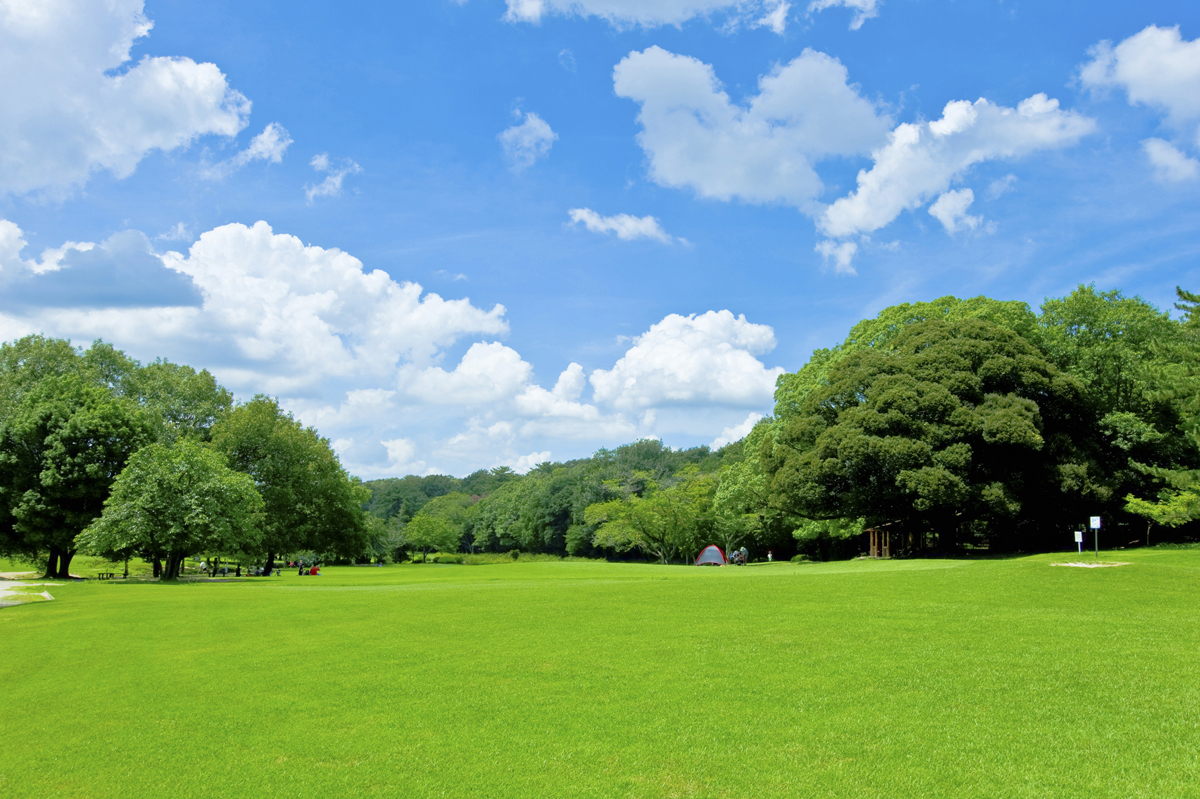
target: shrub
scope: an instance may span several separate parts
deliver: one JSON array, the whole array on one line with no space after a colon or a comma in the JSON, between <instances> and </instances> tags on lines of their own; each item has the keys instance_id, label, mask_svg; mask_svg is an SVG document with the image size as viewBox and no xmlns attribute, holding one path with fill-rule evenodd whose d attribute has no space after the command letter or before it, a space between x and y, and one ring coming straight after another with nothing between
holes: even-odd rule
<instances>
[{"instance_id":1,"label":"shrub","mask_svg":"<svg viewBox=\"0 0 1200 799\"><path fill-rule=\"evenodd\" d=\"M518 549L514 549L509 552L511 559L515 561L519 558L520 553Z\"/></svg>"},{"instance_id":2,"label":"shrub","mask_svg":"<svg viewBox=\"0 0 1200 799\"><path fill-rule=\"evenodd\" d=\"M460 554L440 554L433 558L433 562L444 564L464 564L464 557Z\"/></svg>"},{"instance_id":3,"label":"shrub","mask_svg":"<svg viewBox=\"0 0 1200 799\"><path fill-rule=\"evenodd\" d=\"M802 553L796 555L791 558L791 562L806 562L810 561L809 555Z\"/></svg>"}]
</instances>

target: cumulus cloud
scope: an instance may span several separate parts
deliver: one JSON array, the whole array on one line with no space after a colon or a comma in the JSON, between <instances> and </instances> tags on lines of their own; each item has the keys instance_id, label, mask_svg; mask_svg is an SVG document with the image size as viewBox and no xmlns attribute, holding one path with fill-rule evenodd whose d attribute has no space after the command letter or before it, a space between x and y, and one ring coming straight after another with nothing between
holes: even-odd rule
<instances>
[{"instance_id":1,"label":"cumulus cloud","mask_svg":"<svg viewBox=\"0 0 1200 799\"><path fill-rule=\"evenodd\" d=\"M878 0L814 0L809 4L808 9L809 16L815 12L834 7L845 7L855 12L850 24L850 29L858 30L866 20L878 16Z\"/></svg>"},{"instance_id":2,"label":"cumulus cloud","mask_svg":"<svg viewBox=\"0 0 1200 799\"><path fill-rule=\"evenodd\" d=\"M983 222L981 217L967 214L968 209L974 201L974 195L972 189L962 189L944 192L930 207L928 212L943 225L948 234L953 234L963 228L974 230Z\"/></svg>"},{"instance_id":3,"label":"cumulus cloud","mask_svg":"<svg viewBox=\"0 0 1200 799\"><path fill-rule=\"evenodd\" d=\"M523 121L504 130L498 136L506 160L514 172L520 172L530 167L538 160L547 155L558 136L544 120L534 112L528 112L523 115Z\"/></svg>"},{"instance_id":4,"label":"cumulus cloud","mask_svg":"<svg viewBox=\"0 0 1200 799\"><path fill-rule=\"evenodd\" d=\"M1151 25L1114 46L1109 40L1102 41L1089 50L1092 59L1081 67L1080 78L1083 85L1091 89L1119 88L1125 91L1131 104L1144 104L1164 112L1172 123L1182 126L1200 119L1200 40L1184 41L1178 27L1166 28Z\"/></svg>"},{"instance_id":5,"label":"cumulus cloud","mask_svg":"<svg viewBox=\"0 0 1200 799\"><path fill-rule=\"evenodd\" d=\"M267 223L226 225L203 233L186 252L155 252L151 241L138 231L124 231L99 244L71 243L29 257L23 231L15 224L0 219L0 341L35 332L86 342L101 337L144 361L161 356L209 370L242 398L261 392L276 395L298 418L330 437L348 469L365 477L437 471L464 474L481 466L506 464L530 467L550 457L549 450L571 440L588 450L666 432L709 441L717 430L736 427L748 412L769 409L778 368L769 368L760 360L775 344L773 330L722 310L689 316L669 315L632 341L610 369L587 369L573 361L544 384L517 351L495 339L508 331L504 307L478 308L467 299L447 300L365 266L348 253L304 244L294 237L274 232ZM465 340L470 343L456 363L442 364L449 348Z\"/></svg>"},{"instance_id":6,"label":"cumulus cloud","mask_svg":"<svg viewBox=\"0 0 1200 799\"><path fill-rule=\"evenodd\" d=\"M1152 166L1155 179L1164 183L1174 183L1194 180L1200 176L1200 161L1187 155L1169 142L1158 138L1148 138L1142 142L1143 149Z\"/></svg>"},{"instance_id":7,"label":"cumulus cloud","mask_svg":"<svg viewBox=\"0 0 1200 799\"><path fill-rule=\"evenodd\" d=\"M673 243L675 239L664 231L657 219L652 216L637 217L623 213L612 216L603 216L588 208L575 208L568 211L573 223L582 224L589 231L602 234L615 233L618 238L624 240L633 240L641 238L648 238L668 244Z\"/></svg>"},{"instance_id":8,"label":"cumulus cloud","mask_svg":"<svg viewBox=\"0 0 1200 799\"><path fill-rule=\"evenodd\" d=\"M471 346L455 369L450 371L434 366L402 376L402 380L408 393L428 402L477 405L511 398L528 384L533 372L532 366L523 360L516 351L497 342L487 343L478 342Z\"/></svg>"},{"instance_id":9,"label":"cumulus cloud","mask_svg":"<svg viewBox=\"0 0 1200 799\"><path fill-rule=\"evenodd\" d=\"M759 79L758 93L743 104L734 103L719 82L712 67L695 58L673 54L656 46L627 55L614 69L614 87L617 95L639 103L638 121L643 128L636 138L647 157L650 177L660 185L692 189L701 197L757 203L783 203L811 210L823 187L812 165L826 158L864 154L885 141L891 122L849 82L846 68L836 59L811 49Z\"/></svg>"},{"instance_id":10,"label":"cumulus cloud","mask_svg":"<svg viewBox=\"0 0 1200 799\"><path fill-rule=\"evenodd\" d=\"M756 423L763 418L763 414L752 412L740 424L724 428L719 436L710 444L710 448L716 450L740 440L750 433Z\"/></svg>"},{"instance_id":11,"label":"cumulus cloud","mask_svg":"<svg viewBox=\"0 0 1200 799\"><path fill-rule=\"evenodd\" d=\"M65 336L86 341L101 336L148 358L162 353L145 350L170 342L174 357L199 359L235 389L279 393L312 391L329 379L393 374L401 362L428 362L440 350L467 335L498 335L507 331L503 305L484 311L464 299L448 301L412 282L398 283L381 270L367 272L359 260L341 250L307 246L291 235L275 234L265 221L253 225L231 224L203 233L186 254L171 252L153 256L163 267L189 280L201 298L197 305L162 304L133 310L124 308L36 308L8 315L6 328Z\"/></svg>"},{"instance_id":12,"label":"cumulus cloud","mask_svg":"<svg viewBox=\"0 0 1200 799\"><path fill-rule=\"evenodd\" d=\"M996 105L982 98L974 102L952 101L946 105L941 118L930 122L900 124L891 134L887 144L872 153L873 168L859 172L856 191L832 203L818 219L818 228L829 237L840 238L869 233L890 223L903 211L918 208L930 199L947 192L952 182L976 164L990 160L1015 159L1040 150L1071 145L1095 129L1094 120L1071 111L1060 110L1058 101L1039 93L1019 103L1016 109Z\"/></svg>"},{"instance_id":13,"label":"cumulus cloud","mask_svg":"<svg viewBox=\"0 0 1200 799\"><path fill-rule=\"evenodd\" d=\"M773 396L776 378L784 372L782 368L767 368L756 356L771 351L775 345L773 330L768 326L748 322L743 315L735 316L727 310L684 316L672 313L634 340L634 344L611 370L595 369L590 378L596 399L621 410L642 409L666 405L703 403L736 406L761 406Z\"/></svg>"},{"instance_id":14,"label":"cumulus cloud","mask_svg":"<svg viewBox=\"0 0 1200 799\"><path fill-rule=\"evenodd\" d=\"M344 178L348 175L360 173L362 169L357 163L349 159L342 159L339 165L333 165L327 153L315 155L309 165L316 171L326 173L325 179L319 184L305 186L305 195L310 205L316 197L325 196L335 197L340 195Z\"/></svg>"},{"instance_id":15,"label":"cumulus cloud","mask_svg":"<svg viewBox=\"0 0 1200 799\"><path fill-rule=\"evenodd\" d=\"M148 152L180 149L206 134L233 137L246 125L251 105L249 100L231 87L217 66L183 57L146 56L131 65L130 51L135 41L148 35L153 25L143 14L143 0L112 0L103 4L81 0L43 0L39 2L7 2L0 5L0 177L0 194L35 194L61 198L78 188L97 170L107 170L120 179L129 176Z\"/></svg>"},{"instance_id":16,"label":"cumulus cloud","mask_svg":"<svg viewBox=\"0 0 1200 799\"><path fill-rule=\"evenodd\" d=\"M1155 109L1164 115L1167 124L1179 137L1174 143L1156 137L1142 141L1143 149L1151 165L1155 178L1161 182L1178 182L1196 179L1200 162L1185 153L1180 146L1200 147L1200 63L1200 39L1187 41L1182 38L1178 26L1167 28L1151 25L1114 46L1109 40L1102 41L1089 50L1092 59L1080 68L1080 81L1093 92L1116 88L1124 91L1131 105L1144 105Z\"/></svg>"},{"instance_id":17,"label":"cumulus cloud","mask_svg":"<svg viewBox=\"0 0 1200 799\"><path fill-rule=\"evenodd\" d=\"M548 462L551 457L551 452L547 449L546 451L534 452L521 456L507 464L511 466L516 473L525 474L533 468L542 463Z\"/></svg>"},{"instance_id":18,"label":"cumulus cloud","mask_svg":"<svg viewBox=\"0 0 1200 799\"><path fill-rule=\"evenodd\" d=\"M221 179L254 161L261 160L270 163L281 163L284 154L293 141L287 131L278 123L272 122L259 134L252 139L248 147L227 160L206 166L202 170L202 174L209 179Z\"/></svg>"},{"instance_id":19,"label":"cumulus cloud","mask_svg":"<svg viewBox=\"0 0 1200 799\"><path fill-rule=\"evenodd\" d=\"M665 25L679 25L691 19L719 14L725 18L725 25L734 26L744 23L750 25L767 25L779 34L784 32L790 4L785 0L507 0L505 19L511 22L539 23L546 15L593 17L601 18L618 28L636 25L649 28ZM850 4L869 2L873 4L873 0L836 0Z\"/></svg>"}]
</instances>

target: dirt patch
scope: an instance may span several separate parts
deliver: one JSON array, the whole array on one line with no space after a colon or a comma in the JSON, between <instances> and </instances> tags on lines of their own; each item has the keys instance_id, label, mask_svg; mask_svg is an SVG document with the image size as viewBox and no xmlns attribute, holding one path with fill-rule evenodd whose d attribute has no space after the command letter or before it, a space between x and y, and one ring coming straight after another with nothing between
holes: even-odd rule
<instances>
[{"instance_id":1,"label":"dirt patch","mask_svg":"<svg viewBox=\"0 0 1200 799\"><path fill-rule=\"evenodd\" d=\"M1100 568L1130 565L1130 562L1068 562L1064 563L1053 563L1052 566L1063 566L1085 568Z\"/></svg>"}]
</instances>

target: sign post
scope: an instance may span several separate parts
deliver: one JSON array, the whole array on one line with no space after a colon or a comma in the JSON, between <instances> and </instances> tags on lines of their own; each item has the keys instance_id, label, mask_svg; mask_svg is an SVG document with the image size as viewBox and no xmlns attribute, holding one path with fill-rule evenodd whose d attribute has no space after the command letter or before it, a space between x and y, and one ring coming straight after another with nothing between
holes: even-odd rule
<instances>
[{"instance_id":1,"label":"sign post","mask_svg":"<svg viewBox=\"0 0 1200 799\"><path fill-rule=\"evenodd\" d=\"M1081 555L1082 549L1082 544L1084 536L1083 530L1076 530L1074 534L1075 541L1077 544L1079 554Z\"/></svg>"},{"instance_id":2,"label":"sign post","mask_svg":"<svg viewBox=\"0 0 1200 799\"><path fill-rule=\"evenodd\" d=\"M1090 528L1093 532L1095 545L1095 554L1098 559L1098 537L1101 524L1101 517L1097 516L1090 516Z\"/></svg>"}]
</instances>

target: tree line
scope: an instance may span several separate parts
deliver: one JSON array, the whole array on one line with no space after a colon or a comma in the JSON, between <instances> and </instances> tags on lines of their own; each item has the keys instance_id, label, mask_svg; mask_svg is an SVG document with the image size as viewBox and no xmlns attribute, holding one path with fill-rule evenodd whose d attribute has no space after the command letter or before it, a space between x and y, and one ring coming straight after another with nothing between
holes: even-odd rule
<instances>
[{"instance_id":1,"label":"tree line","mask_svg":"<svg viewBox=\"0 0 1200 799\"><path fill-rule=\"evenodd\" d=\"M1036 314L1027 304L980 297L895 305L855 325L841 345L816 351L802 368L778 379L773 415L760 421L746 438L722 448L671 449L653 438L599 451L589 458L541 464L523 476L504 466L459 478L435 474L361 482L346 473L326 440L262 395L240 404L207 372L161 360L142 365L100 340L84 351L61 340L34 335L0 346L0 554L44 562L47 577L66 577L77 550L120 560L144 557L165 580L175 578L185 557L203 553L274 567L276 559L306 551L326 560L402 559L438 552L543 553L564 556L688 560L706 544L822 559L856 555L868 527L888 533L895 551L1046 550L1065 548L1090 516L1101 516L1114 544L1192 536L1200 505L1200 296L1178 288L1178 319L1139 298L1082 286L1066 297L1047 299Z\"/></svg>"},{"instance_id":2,"label":"tree line","mask_svg":"<svg viewBox=\"0 0 1200 799\"><path fill-rule=\"evenodd\" d=\"M368 510L385 524L384 546L396 555L432 551L536 552L563 555L654 558L663 562L690 558L706 543L824 559L861 552L864 529L875 528L892 536L895 551L984 549L1003 552L1063 549L1092 516L1100 516L1113 545L1191 536L1200 505L1200 296L1177 288L1179 320L1138 297L1081 286L1067 297L1047 299L1037 313L1024 303L980 297L895 305L854 326L840 345L816 351L801 369L778 379L774 414L758 423L747 437L714 453L704 447L675 451L654 440L641 441L571 462L541 464L522 477L503 467L458 479L442 475L373 481Z\"/></svg>"},{"instance_id":3,"label":"tree line","mask_svg":"<svg viewBox=\"0 0 1200 799\"><path fill-rule=\"evenodd\" d=\"M100 340L84 351L61 339L30 336L0 346L0 554L45 564L46 577L68 578L72 558L80 550L116 561L138 556L152 563L155 576L174 580L185 558L200 553L258 563L270 569L279 555L305 550L353 557L369 548L371 536L384 526L362 510L370 492L344 471L326 439L298 422L265 395L240 403L207 372L161 360L143 365Z\"/></svg>"}]
</instances>

